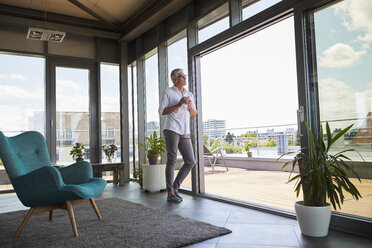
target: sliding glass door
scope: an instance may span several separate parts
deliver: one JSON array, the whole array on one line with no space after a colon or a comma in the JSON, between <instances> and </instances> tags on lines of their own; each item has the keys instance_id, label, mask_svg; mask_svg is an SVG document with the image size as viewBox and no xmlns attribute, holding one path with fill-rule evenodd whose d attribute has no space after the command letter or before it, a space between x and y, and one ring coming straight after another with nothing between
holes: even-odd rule
<instances>
[{"instance_id":1,"label":"sliding glass door","mask_svg":"<svg viewBox=\"0 0 372 248\"><path fill-rule=\"evenodd\" d=\"M292 16L285 19L200 58L201 76L203 125L205 192L211 194L287 210L293 210L296 196L293 190L293 184L286 184L289 172L280 171L285 159L291 159L291 155L285 155L282 161L276 161L280 155L300 149L299 138L297 131L297 118L298 100L294 30L294 21Z\"/></svg>"},{"instance_id":2,"label":"sliding glass door","mask_svg":"<svg viewBox=\"0 0 372 248\"><path fill-rule=\"evenodd\" d=\"M356 201L348 194L340 212L364 217L372 218L372 117L372 76L370 72L372 61L371 45L372 41L372 17L371 12L372 4L371 0L362 0L358 1L346 0L314 10L310 14L311 23L314 37L312 47L316 48L313 52L316 59L316 66L315 71L317 80L314 84L318 92L320 126L328 122L334 135L344 128L352 124L352 129L339 140L329 154L335 154L342 150L355 148L358 152L348 152L347 156L354 162L355 168L361 178L361 184L355 177L350 180L357 186L362 196L362 200Z\"/></svg>"}]
</instances>

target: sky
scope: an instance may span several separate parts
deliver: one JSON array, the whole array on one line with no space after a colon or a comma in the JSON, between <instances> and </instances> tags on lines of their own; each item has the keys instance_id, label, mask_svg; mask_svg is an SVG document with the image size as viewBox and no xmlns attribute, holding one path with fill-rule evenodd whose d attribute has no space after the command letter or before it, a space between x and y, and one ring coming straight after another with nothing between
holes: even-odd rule
<instances>
[{"instance_id":1,"label":"sky","mask_svg":"<svg viewBox=\"0 0 372 248\"><path fill-rule=\"evenodd\" d=\"M348 0L339 3L330 8L325 9L315 13L314 17L318 70L319 89L320 101L320 116L322 121L329 120L339 120L351 118L364 118L372 111L372 76L371 72L372 60L371 48L372 36L372 1L362 0L352 1ZM331 124L336 127L345 126L350 122L340 122ZM360 119L360 121L355 121L356 127L363 125L365 119Z\"/></svg>"},{"instance_id":2,"label":"sky","mask_svg":"<svg viewBox=\"0 0 372 248\"><path fill-rule=\"evenodd\" d=\"M154 121L159 123L158 105L159 101L159 92L158 69L158 54L156 54L145 60L146 86L146 122L150 122Z\"/></svg>"},{"instance_id":3,"label":"sky","mask_svg":"<svg viewBox=\"0 0 372 248\"><path fill-rule=\"evenodd\" d=\"M247 127L267 125L275 125L297 123L296 112L298 108L293 30L293 19L289 18L284 21L209 54L201 59L201 65L203 108L203 121L210 119L221 119L227 121L227 128ZM347 0L315 13L315 28L317 63L320 100L321 121L350 118L365 118L372 107L372 76L369 71L372 64L372 57L370 53L370 45L372 38L372 1L363 0L353 1ZM351 122L330 123L334 128L344 127ZM252 8L249 14L248 7L243 14L244 19L257 11ZM223 30L226 25L226 21L222 20L216 30ZM359 119L354 127L363 126L364 119ZM241 132L244 130L235 130L235 134ZM220 61L230 61L225 64Z\"/></svg>"},{"instance_id":4,"label":"sky","mask_svg":"<svg viewBox=\"0 0 372 248\"><path fill-rule=\"evenodd\" d=\"M293 18L289 18L255 34L242 39L205 56L201 58L201 79L202 89L203 121L210 119L226 120L227 128L237 128L284 124L296 124L297 96L295 53L293 27Z\"/></svg>"},{"instance_id":5,"label":"sky","mask_svg":"<svg viewBox=\"0 0 372 248\"><path fill-rule=\"evenodd\" d=\"M157 104L162 93L161 91L159 94L158 69L158 55L157 53L150 57L145 60L146 80L146 103L147 113L146 117L148 122L154 121L158 121L159 119L158 109L159 105ZM168 72L169 76L168 81L169 87L173 86L170 76L171 71L176 68L180 68L184 70L185 75L188 75L187 62L187 44L186 37L171 44L168 48L167 54L168 60Z\"/></svg>"},{"instance_id":6,"label":"sky","mask_svg":"<svg viewBox=\"0 0 372 248\"><path fill-rule=\"evenodd\" d=\"M218 50L201 58L202 94L203 120L214 119L226 119L228 128L237 128L267 125L290 124L296 123L296 111L298 107L293 29L293 18L289 18L281 22ZM351 118L362 118L372 110L372 77L370 71L372 60L370 45L372 41L372 0L346 0L315 13L316 50L320 99L321 120ZM0 110L1 116L0 129L25 130L27 126L24 121L36 110L44 110L44 72L45 62L43 58L0 54ZM87 75L81 71L74 74L71 68L68 73L64 72L57 80L57 99L61 99L61 111L82 111L87 109ZM101 65L102 93L102 111L119 111L119 71L118 66ZM153 56L146 61L146 73L148 121L158 120L157 103L159 98L157 68L157 56ZM169 45L168 52L169 73L173 68L184 68L187 75L186 38ZM228 23L226 18L215 24L198 32L201 41L227 28ZM242 11L244 19L279 1L261 1ZM84 94L76 93L80 90L84 90Z\"/></svg>"},{"instance_id":7,"label":"sky","mask_svg":"<svg viewBox=\"0 0 372 248\"><path fill-rule=\"evenodd\" d=\"M29 118L34 116L34 111L45 111L45 61L43 58L23 56L17 56L4 54L0 54L0 111L1 115L0 130L4 130L21 131L28 130L33 127L29 122ZM78 69L58 67L56 71L56 105L57 111L65 111L84 112L88 111L89 98L88 94L89 90L88 79L89 72L85 69ZM119 94L119 69L118 65L101 64L101 89L102 111L119 112L120 103ZM45 126L42 126L34 129L43 130Z\"/></svg>"},{"instance_id":8,"label":"sky","mask_svg":"<svg viewBox=\"0 0 372 248\"><path fill-rule=\"evenodd\" d=\"M43 58L20 56L13 56L5 54L0 54L0 130L13 130L17 131L22 130L27 130L28 127L27 118L33 115L34 110L43 110L45 105L44 100L45 91L44 88L45 75L44 71L45 65L45 61Z\"/></svg>"}]
</instances>

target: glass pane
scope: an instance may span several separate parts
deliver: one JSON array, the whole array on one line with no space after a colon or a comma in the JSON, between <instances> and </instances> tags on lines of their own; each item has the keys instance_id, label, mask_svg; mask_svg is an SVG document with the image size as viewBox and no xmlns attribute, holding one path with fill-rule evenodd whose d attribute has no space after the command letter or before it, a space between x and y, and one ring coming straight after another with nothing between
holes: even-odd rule
<instances>
[{"instance_id":1,"label":"glass pane","mask_svg":"<svg viewBox=\"0 0 372 248\"><path fill-rule=\"evenodd\" d=\"M130 177L133 178L134 164L134 158L133 154L134 148L133 150L134 135L133 116L133 91L132 72L132 67L128 65L127 71L128 69L128 115L129 135L129 163L130 163L129 167L130 173Z\"/></svg>"},{"instance_id":2,"label":"glass pane","mask_svg":"<svg viewBox=\"0 0 372 248\"><path fill-rule=\"evenodd\" d=\"M137 82L137 73L136 66L135 66L133 67L132 68L133 72L132 75L133 95L133 109L134 129L134 143L133 141L134 157L135 167L137 170L139 166L139 162L138 143L138 106L137 95L138 91Z\"/></svg>"},{"instance_id":3,"label":"glass pane","mask_svg":"<svg viewBox=\"0 0 372 248\"><path fill-rule=\"evenodd\" d=\"M183 69L185 75L188 75L187 53L187 41L186 37L180 40L179 40L168 46L168 72L169 76L168 80L169 84L169 87L173 86L173 82L170 78L170 74L172 70L178 68Z\"/></svg>"},{"instance_id":4,"label":"glass pane","mask_svg":"<svg viewBox=\"0 0 372 248\"><path fill-rule=\"evenodd\" d=\"M198 42L201 43L206 40L223 31L228 29L229 27L229 19L230 18L226 17L221 20L214 23L206 27L199 30L198 33Z\"/></svg>"},{"instance_id":5,"label":"glass pane","mask_svg":"<svg viewBox=\"0 0 372 248\"><path fill-rule=\"evenodd\" d=\"M229 28L228 3L226 3L212 12L202 18L198 21L198 42L201 43L206 40L225 30Z\"/></svg>"},{"instance_id":6,"label":"glass pane","mask_svg":"<svg viewBox=\"0 0 372 248\"><path fill-rule=\"evenodd\" d=\"M119 69L119 65L101 64L101 133L102 137L101 138L102 146L114 144L116 146L117 150L111 159L114 162L121 162L121 150L120 127L120 90ZM102 151L102 162L108 162L108 157Z\"/></svg>"},{"instance_id":7,"label":"glass pane","mask_svg":"<svg viewBox=\"0 0 372 248\"><path fill-rule=\"evenodd\" d=\"M0 125L0 130L7 136L14 136L23 132L31 130L41 132L45 137L45 59L41 58L15 55L5 54L0 54L0 114L1 118ZM2 164L0 159L0 190L13 189Z\"/></svg>"},{"instance_id":8,"label":"glass pane","mask_svg":"<svg viewBox=\"0 0 372 248\"><path fill-rule=\"evenodd\" d=\"M371 120L372 106L372 77L371 72L372 56L370 46L372 39L372 17L371 12L372 2L368 0L352 1L346 0L339 3L323 9L314 13L316 45L320 119L323 126L327 120L329 122L332 132L336 133L341 129L353 124L351 131L345 135L341 141L336 144L331 152L333 154L345 149L355 148L363 157L366 162L372 162L372 124ZM362 179L361 185L355 178L350 179L361 192L363 198L357 202L348 197L344 203L341 212L372 218L371 206L372 200L369 196L372 192L372 176L370 166L365 163L358 163L356 168ZM350 152L346 154L354 161L362 161L361 157L355 152Z\"/></svg>"},{"instance_id":9,"label":"glass pane","mask_svg":"<svg viewBox=\"0 0 372 248\"><path fill-rule=\"evenodd\" d=\"M293 184L285 184L288 174L279 170L284 163L275 161L282 153L299 150L299 146L297 134L297 116L298 102L293 18L288 18L209 54L201 58L201 76L203 119L203 132L204 144L213 156L205 152L204 162L205 170L206 193L267 205L278 208L293 210L296 197L293 191Z\"/></svg>"},{"instance_id":10,"label":"glass pane","mask_svg":"<svg viewBox=\"0 0 372 248\"><path fill-rule=\"evenodd\" d=\"M40 132L45 136L45 59L41 58L4 54L0 54L0 112L3 117L0 122L0 130L7 136L13 136L26 131L32 130Z\"/></svg>"},{"instance_id":11,"label":"glass pane","mask_svg":"<svg viewBox=\"0 0 372 248\"><path fill-rule=\"evenodd\" d=\"M276 4L277 3L283 1L281 0L243 0L242 3L243 11L242 9L243 16L243 20L247 19L252 16Z\"/></svg>"},{"instance_id":12,"label":"glass pane","mask_svg":"<svg viewBox=\"0 0 372 248\"><path fill-rule=\"evenodd\" d=\"M84 159L89 160L89 69L78 69L72 68L56 67L56 144L56 158L57 164L63 165L67 165L74 162L70 152L73 146L77 143L83 144L85 147L85 155Z\"/></svg>"},{"instance_id":13,"label":"glass pane","mask_svg":"<svg viewBox=\"0 0 372 248\"><path fill-rule=\"evenodd\" d=\"M177 68L183 69L184 75L188 75L187 52L187 41L186 37L184 38L179 40L175 42L168 46L168 65L169 83L169 87L173 87L173 83L170 77L171 71ZM182 166L184 162L181 154L178 150L177 157L177 163L175 169L175 177L176 177L179 170ZM191 173L189 173L182 183L181 188L191 190ZM188 88L188 84L184 87Z\"/></svg>"},{"instance_id":14,"label":"glass pane","mask_svg":"<svg viewBox=\"0 0 372 248\"><path fill-rule=\"evenodd\" d=\"M158 111L159 101L159 91L158 70L158 53L145 60L146 86L146 137L148 137L155 131L159 137L160 134L159 115Z\"/></svg>"}]
</instances>

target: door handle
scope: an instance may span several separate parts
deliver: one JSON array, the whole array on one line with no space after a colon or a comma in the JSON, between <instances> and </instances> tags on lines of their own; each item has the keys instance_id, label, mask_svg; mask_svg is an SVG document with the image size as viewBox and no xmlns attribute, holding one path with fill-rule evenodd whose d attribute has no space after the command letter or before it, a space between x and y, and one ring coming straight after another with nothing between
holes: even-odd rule
<instances>
[{"instance_id":1,"label":"door handle","mask_svg":"<svg viewBox=\"0 0 372 248\"><path fill-rule=\"evenodd\" d=\"M304 107L301 105L300 105L298 110L297 111L297 119L298 131L298 135L301 136L302 136L301 129L301 123L304 122Z\"/></svg>"}]
</instances>

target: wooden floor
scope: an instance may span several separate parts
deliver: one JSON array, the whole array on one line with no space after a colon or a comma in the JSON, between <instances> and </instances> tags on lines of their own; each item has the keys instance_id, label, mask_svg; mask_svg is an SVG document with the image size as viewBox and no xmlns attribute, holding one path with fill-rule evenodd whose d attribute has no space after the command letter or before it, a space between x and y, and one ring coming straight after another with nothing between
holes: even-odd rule
<instances>
[{"instance_id":1,"label":"wooden floor","mask_svg":"<svg viewBox=\"0 0 372 248\"><path fill-rule=\"evenodd\" d=\"M236 168L230 168L227 172L223 167L219 167L213 174L209 168L206 168L205 177L206 193L254 203L262 204L277 208L294 211L294 203L299 200L302 200L302 193L297 199L294 190L295 183L286 184L289 174L288 172L272 171L259 171ZM372 218L372 180L362 179L362 184L354 179L350 179L357 187L363 198L356 202L350 195L347 195L341 210L336 210L339 212L366 217ZM189 175L183 182L182 187L191 188L191 176Z\"/></svg>"}]
</instances>

